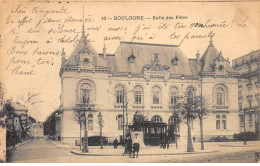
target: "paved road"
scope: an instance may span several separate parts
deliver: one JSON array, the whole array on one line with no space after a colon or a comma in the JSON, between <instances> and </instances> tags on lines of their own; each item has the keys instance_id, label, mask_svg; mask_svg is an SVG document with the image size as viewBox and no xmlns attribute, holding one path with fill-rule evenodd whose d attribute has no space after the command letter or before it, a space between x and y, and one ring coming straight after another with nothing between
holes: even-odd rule
<instances>
[{"instance_id":1,"label":"paved road","mask_svg":"<svg viewBox=\"0 0 260 166\"><path fill-rule=\"evenodd\" d=\"M48 162L57 163L86 163L84 162L100 163L113 162L118 163L125 162L130 163L151 162L160 163L158 162L169 163L183 163L187 162L192 163L200 162L205 163L205 162L216 163L228 163L232 162L236 163L240 162L245 163L250 162L255 162L254 151L252 150L248 150L240 152L234 152L230 151L211 153L194 154L176 155L143 156L139 156L139 159L130 158L127 156L83 156L75 155L70 153L70 149L58 148L48 141L43 139L34 140L23 146L15 150L12 150L8 155L8 161L18 163L44 163Z\"/></svg>"}]
</instances>

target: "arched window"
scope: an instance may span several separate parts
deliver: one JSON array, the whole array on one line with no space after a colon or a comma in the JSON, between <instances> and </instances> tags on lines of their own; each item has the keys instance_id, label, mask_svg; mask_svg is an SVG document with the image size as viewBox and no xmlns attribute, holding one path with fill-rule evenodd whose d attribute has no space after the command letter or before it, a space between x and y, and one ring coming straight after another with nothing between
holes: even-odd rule
<instances>
[{"instance_id":1,"label":"arched window","mask_svg":"<svg viewBox=\"0 0 260 166\"><path fill-rule=\"evenodd\" d=\"M223 88L219 87L216 89L216 97L217 105L225 105L225 92Z\"/></svg>"},{"instance_id":2,"label":"arched window","mask_svg":"<svg viewBox=\"0 0 260 166\"><path fill-rule=\"evenodd\" d=\"M84 58L83 63L85 65L89 65L89 59L88 58Z\"/></svg>"},{"instance_id":3,"label":"arched window","mask_svg":"<svg viewBox=\"0 0 260 166\"><path fill-rule=\"evenodd\" d=\"M118 85L115 87L116 95L116 103L119 104L123 103L123 100L125 91L125 87L122 85Z\"/></svg>"},{"instance_id":4,"label":"arched window","mask_svg":"<svg viewBox=\"0 0 260 166\"><path fill-rule=\"evenodd\" d=\"M175 87L171 87L169 91L170 93L170 104L172 105L176 105L177 104L177 100L179 93L177 88Z\"/></svg>"},{"instance_id":5,"label":"arched window","mask_svg":"<svg viewBox=\"0 0 260 166\"><path fill-rule=\"evenodd\" d=\"M174 116L171 116L168 121L168 124L172 124L173 126L174 122Z\"/></svg>"},{"instance_id":6,"label":"arched window","mask_svg":"<svg viewBox=\"0 0 260 166\"><path fill-rule=\"evenodd\" d=\"M90 114L88 116L88 128L89 130L93 130L93 116L94 115Z\"/></svg>"},{"instance_id":7,"label":"arched window","mask_svg":"<svg viewBox=\"0 0 260 166\"><path fill-rule=\"evenodd\" d=\"M88 103L93 101L93 88L89 83L85 83L81 85L80 88L80 102L83 103Z\"/></svg>"},{"instance_id":8,"label":"arched window","mask_svg":"<svg viewBox=\"0 0 260 166\"><path fill-rule=\"evenodd\" d=\"M188 101L189 100L193 100L194 96L195 98L195 93L196 91L194 87L190 86L187 88Z\"/></svg>"},{"instance_id":9,"label":"arched window","mask_svg":"<svg viewBox=\"0 0 260 166\"><path fill-rule=\"evenodd\" d=\"M139 86L135 86L134 89L134 103L137 104L143 104L144 103L143 94L144 92L142 87L138 85Z\"/></svg>"},{"instance_id":10,"label":"arched window","mask_svg":"<svg viewBox=\"0 0 260 166\"><path fill-rule=\"evenodd\" d=\"M154 122L162 122L162 118L160 116L156 115L152 117L151 121Z\"/></svg>"},{"instance_id":11,"label":"arched window","mask_svg":"<svg viewBox=\"0 0 260 166\"><path fill-rule=\"evenodd\" d=\"M216 118L216 129L219 130L220 130L220 115L217 115Z\"/></svg>"},{"instance_id":12,"label":"arched window","mask_svg":"<svg viewBox=\"0 0 260 166\"><path fill-rule=\"evenodd\" d=\"M240 114L239 116L240 118L240 127L244 127L244 116Z\"/></svg>"},{"instance_id":13,"label":"arched window","mask_svg":"<svg viewBox=\"0 0 260 166\"><path fill-rule=\"evenodd\" d=\"M118 126L118 130L123 130L123 114L122 116L121 114L117 116Z\"/></svg>"},{"instance_id":14,"label":"arched window","mask_svg":"<svg viewBox=\"0 0 260 166\"><path fill-rule=\"evenodd\" d=\"M226 129L226 115L222 115L222 123L223 129Z\"/></svg>"},{"instance_id":15,"label":"arched window","mask_svg":"<svg viewBox=\"0 0 260 166\"><path fill-rule=\"evenodd\" d=\"M153 104L161 104L161 91L160 87L156 86L155 85L152 89L153 100Z\"/></svg>"},{"instance_id":16,"label":"arched window","mask_svg":"<svg viewBox=\"0 0 260 166\"><path fill-rule=\"evenodd\" d=\"M180 131L180 126L179 123L180 125L179 121L177 124L175 124L174 116L171 116L168 121L169 126L170 125L177 125L177 131Z\"/></svg>"}]
</instances>

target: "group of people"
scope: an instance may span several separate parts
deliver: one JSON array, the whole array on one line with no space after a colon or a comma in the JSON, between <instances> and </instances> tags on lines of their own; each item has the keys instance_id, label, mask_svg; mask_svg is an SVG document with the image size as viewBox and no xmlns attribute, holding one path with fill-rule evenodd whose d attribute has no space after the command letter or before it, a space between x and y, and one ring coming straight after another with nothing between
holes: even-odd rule
<instances>
[{"instance_id":1,"label":"group of people","mask_svg":"<svg viewBox=\"0 0 260 166\"><path fill-rule=\"evenodd\" d=\"M133 153L133 158L135 158L135 154L136 154L136 158L138 158L138 155L140 147L140 142L138 138L138 136L136 133L134 140L132 140L131 136L128 136L125 142L125 150L124 154L129 153L129 158L131 158L131 154Z\"/></svg>"},{"instance_id":2,"label":"group of people","mask_svg":"<svg viewBox=\"0 0 260 166\"><path fill-rule=\"evenodd\" d=\"M167 148L168 150L169 146L169 137L170 136L166 135L161 134L160 137L160 148L164 148L163 149Z\"/></svg>"},{"instance_id":3,"label":"group of people","mask_svg":"<svg viewBox=\"0 0 260 166\"><path fill-rule=\"evenodd\" d=\"M138 134L137 136L136 134L134 140L132 140L131 136L128 136L125 141L125 148L124 155L127 154L129 154L129 158L131 158L133 153L133 158L136 158L134 157L138 158L138 155L140 147L140 143L138 138ZM114 149L117 149L118 145L119 144L117 139L115 139L113 143L114 147Z\"/></svg>"}]
</instances>

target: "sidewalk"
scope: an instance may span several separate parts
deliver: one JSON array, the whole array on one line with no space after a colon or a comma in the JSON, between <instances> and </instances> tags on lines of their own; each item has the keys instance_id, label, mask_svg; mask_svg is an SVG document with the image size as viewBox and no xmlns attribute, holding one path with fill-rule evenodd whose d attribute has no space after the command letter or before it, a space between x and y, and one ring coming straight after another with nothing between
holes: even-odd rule
<instances>
[{"instance_id":1,"label":"sidewalk","mask_svg":"<svg viewBox=\"0 0 260 166\"><path fill-rule=\"evenodd\" d=\"M30 139L28 140L27 140L23 142L15 144L15 149L17 149L25 145L34 139ZM5 148L7 149L6 150L10 151L11 150L13 149L13 146L9 146Z\"/></svg>"},{"instance_id":2,"label":"sidewalk","mask_svg":"<svg viewBox=\"0 0 260 166\"><path fill-rule=\"evenodd\" d=\"M243 142L206 142L204 143L205 147L205 150L200 150L200 142L197 142L193 143L194 151L195 152L187 152L187 146L186 142L184 142L178 143L178 147L176 150L176 145L171 143L169 149L165 149L161 148L158 146L148 146L141 148L140 147L139 156L144 156L171 155L178 155L199 154L213 153L222 152L236 152L249 150L253 150L260 151L260 141L251 141L246 144L248 145L243 145ZM104 146L103 149L100 149L100 146L89 146L89 152L85 153L82 153L79 146L67 145L69 144L62 143L58 141L48 140L58 148L64 148L70 150L71 153L76 155L87 156L123 156L124 148L123 146L118 146L118 148L114 150L113 146ZM127 155L129 154L124 154Z\"/></svg>"}]
</instances>

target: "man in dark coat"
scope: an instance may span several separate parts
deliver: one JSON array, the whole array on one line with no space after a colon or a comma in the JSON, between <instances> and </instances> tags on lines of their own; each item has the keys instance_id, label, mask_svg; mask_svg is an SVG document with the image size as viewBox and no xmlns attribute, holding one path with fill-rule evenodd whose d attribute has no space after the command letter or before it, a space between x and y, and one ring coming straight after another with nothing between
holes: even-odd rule
<instances>
[{"instance_id":1,"label":"man in dark coat","mask_svg":"<svg viewBox=\"0 0 260 166\"><path fill-rule=\"evenodd\" d=\"M132 140L130 136L127 138L126 144L127 142L126 147L127 145L127 149L129 153L129 158L131 158L132 146Z\"/></svg>"},{"instance_id":2,"label":"man in dark coat","mask_svg":"<svg viewBox=\"0 0 260 166\"><path fill-rule=\"evenodd\" d=\"M118 141L115 137L114 143L113 141L114 149L117 149L118 145Z\"/></svg>"}]
</instances>

